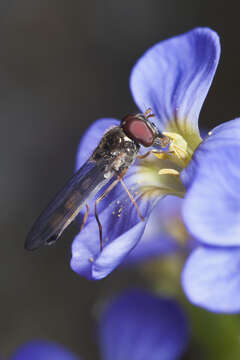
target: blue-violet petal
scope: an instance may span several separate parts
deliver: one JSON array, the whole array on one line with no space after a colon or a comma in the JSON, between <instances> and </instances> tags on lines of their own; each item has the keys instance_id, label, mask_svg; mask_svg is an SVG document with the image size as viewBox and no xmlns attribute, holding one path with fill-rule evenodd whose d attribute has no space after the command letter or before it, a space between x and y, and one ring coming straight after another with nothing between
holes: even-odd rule
<instances>
[{"instance_id":1,"label":"blue-violet petal","mask_svg":"<svg viewBox=\"0 0 240 360\"><path fill-rule=\"evenodd\" d=\"M64 348L64 347L53 342L36 340L25 344L21 346L16 351L10 358L10 360L80 360L80 358Z\"/></svg>"},{"instance_id":2,"label":"blue-violet petal","mask_svg":"<svg viewBox=\"0 0 240 360\"><path fill-rule=\"evenodd\" d=\"M179 359L185 349L188 342L188 325L185 317L180 307L175 301L154 296L147 292L139 290L129 290L113 300L106 308L101 319L99 328L100 346L103 360L120 360L124 359L139 360L174 360Z\"/></svg>"},{"instance_id":3,"label":"blue-violet petal","mask_svg":"<svg viewBox=\"0 0 240 360\"><path fill-rule=\"evenodd\" d=\"M231 313L240 312L240 278L239 274L240 264L240 248L229 248L199 247L191 253L185 264L182 274L182 283L184 291L189 300L193 303L214 312L227 313Z\"/></svg>"},{"instance_id":4,"label":"blue-violet petal","mask_svg":"<svg viewBox=\"0 0 240 360\"><path fill-rule=\"evenodd\" d=\"M210 134L200 145L196 151L188 167L182 171L181 177L187 189L187 193L184 201L183 210L183 216L184 222L190 232L195 237L207 244L217 246L240 246L240 240L240 155L240 119L236 119L221 125L212 130Z\"/></svg>"},{"instance_id":5,"label":"blue-violet petal","mask_svg":"<svg viewBox=\"0 0 240 360\"><path fill-rule=\"evenodd\" d=\"M211 84L218 64L220 53L220 44L218 36L214 31L208 28L197 28L187 33L169 39L156 44L151 48L141 57L133 68L130 80L130 87L136 103L143 112L149 106L158 119L156 121L161 130L169 130L177 132L189 140L189 144L194 149L199 140L198 119L200 111ZM198 135L198 139L190 136L192 134ZM196 142L191 145L191 138Z\"/></svg>"}]
</instances>

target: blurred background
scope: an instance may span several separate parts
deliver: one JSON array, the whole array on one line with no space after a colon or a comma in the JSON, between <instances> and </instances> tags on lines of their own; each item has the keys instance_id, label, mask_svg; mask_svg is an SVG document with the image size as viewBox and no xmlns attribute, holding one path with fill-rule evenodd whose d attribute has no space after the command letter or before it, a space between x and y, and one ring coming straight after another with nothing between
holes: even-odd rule
<instances>
[{"instance_id":1,"label":"blurred background","mask_svg":"<svg viewBox=\"0 0 240 360\"><path fill-rule=\"evenodd\" d=\"M89 282L72 272L69 265L71 241L74 233L74 228L67 231L57 246L30 253L23 250L25 237L35 219L50 199L72 174L75 164L76 149L82 134L95 119L102 117L120 117L128 112L136 110L127 84L132 65L148 47L161 40L189 30L197 26L209 26L218 32L221 38L222 55L216 77L200 116L200 124L209 128L238 116L240 112L240 78L239 3L234 1L148 0L103 0L99 1L51 0L0 0L0 109L1 205L0 228L1 232L0 273L0 355L7 356L19 345L28 340L38 338L47 338L63 344L88 360L96 359L98 352L94 337L94 306L103 294L110 293L132 283L140 283L146 279L135 271L127 274L117 271L101 282ZM214 315L188 305L190 314L194 312L193 324L194 334L191 346L183 359L240 359L240 321L238 316Z\"/></svg>"}]
</instances>

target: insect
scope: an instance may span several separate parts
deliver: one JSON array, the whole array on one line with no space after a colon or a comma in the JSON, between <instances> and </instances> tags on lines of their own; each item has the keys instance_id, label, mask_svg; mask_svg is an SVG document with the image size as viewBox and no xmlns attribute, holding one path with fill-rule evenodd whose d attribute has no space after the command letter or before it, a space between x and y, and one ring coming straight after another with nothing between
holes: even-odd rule
<instances>
[{"instance_id":1,"label":"insect","mask_svg":"<svg viewBox=\"0 0 240 360\"><path fill-rule=\"evenodd\" d=\"M91 156L86 162L73 176L50 203L35 222L26 239L25 246L26 250L32 250L36 249L42 245L50 245L56 242L63 232L76 217L84 206L88 208L83 219L82 228L86 222L89 211L88 201L92 198L108 183L113 180L106 190L99 196L95 202L95 216L99 227L100 245L100 250L103 250L102 226L97 211L97 204L120 182L135 206L140 218L144 220L134 199L123 181L123 178L130 165L138 158L146 158L151 152L151 150L142 156L138 154L141 146L148 148L154 146L166 147L169 143L170 139L162 134L157 128L149 119L153 115L150 108L143 114L139 113L126 115L122 120L119 126L115 126L105 133L96 149Z\"/></svg>"}]
</instances>

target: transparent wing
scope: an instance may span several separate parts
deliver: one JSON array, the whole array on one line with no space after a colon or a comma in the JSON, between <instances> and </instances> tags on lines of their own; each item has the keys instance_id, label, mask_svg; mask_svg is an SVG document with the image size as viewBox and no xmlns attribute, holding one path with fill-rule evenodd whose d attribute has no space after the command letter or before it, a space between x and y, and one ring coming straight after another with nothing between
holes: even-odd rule
<instances>
[{"instance_id":1,"label":"transparent wing","mask_svg":"<svg viewBox=\"0 0 240 360\"><path fill-rule=\"evenodd\" d=\"M106 165L103 160L97 162L88 160L68 182L50 203L35 222L27 237L25 244L25 248L32 251L42 245L49 245L55 242L60 236L64 230L75 218L88 201L111 179L114 174L110 172L106 175Z\"/></svg>"}]
</instances>

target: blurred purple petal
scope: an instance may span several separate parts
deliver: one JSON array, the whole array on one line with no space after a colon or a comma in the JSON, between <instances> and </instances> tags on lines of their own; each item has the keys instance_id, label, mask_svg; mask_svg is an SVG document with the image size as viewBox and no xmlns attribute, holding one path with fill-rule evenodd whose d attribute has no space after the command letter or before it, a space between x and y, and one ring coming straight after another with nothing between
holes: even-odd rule
<instances>
[{"instance_id":1,"label":"blurred purple petal","mask_svg":"<svg viewBox=\"0 0 240 360\"><path fill-rule=\"evenodd\" d=\"M174 300L160 298L144 291L136 290L132 290L126 292L113 300L106 308L101 319L99 329L100 346L103 360L120 360L124 359L139 360L174 360L179 359L187 346L189 335L187 321L178 304Z\"/></svg>"},{"instance_id":2,"label":"blurred purple petal","mask_svg":"<svg viewBox=\"0 0 240 360\"><path fill-rule=\"evenodd\" d=\"M182 283L184 291L189 300L196 305L201 306L213 312L230 313L240 312L240 278L239 274L240 264L240 248L224 248L226 249L216 248L200 247L195 250L192 253L185 264L182 276Z\"/></svg>"},{"instance_id":3,"label":"blurred purple petal","mask_svg":"<svg viewBox=\"0 0 240 360\"><path fill-rule=\"evenodd\" d=\"M148 261L163 256L173 254L180 250L180 247L172 237L166 234L161 236L160 234L153 237L147 239L144 235L143 235L140 241L136 247L129 254L124 262L124 265L134 265Z\"/></svg>"},{"instance_id":4,"label":"blurred purple petal","mask_svg":"<svg viewBox=\"0 0 240 360\"><path fill-rule=\"evenodd\" d=\"M151 214L143 235L139 243L127 257L123 265L130 265L153 259L160 256L174 253L180 250L181 247L174 235L169 232L170 228L174 231L173 227L178 225L178 222L181 222L181 210L183 199L173 196L167 196L157 204Z\"/></svg>"},{"instance_id":5,"label":"blurred purple petal","mask_svg":"<svg viewBox=\"0 0 240 360\"><path fill-rule=\"evenodd\" d=\"M63 346L55 344L54 342L35 340L37 341L32 341L26 344L21 346L10 358L10 360L80 360L80 358L75 355L64 348Z\"/></svg>"},{"instance_id":6,"label":"blurred purple petal","mask_svg":"<svg viewBox=\"0 0 240 360\"><path fill-rule=\"evenodd\" d=\"M208 28L197 28L187 33L168 39L157 44L148 50L135 65L131 74L130 83L131 90L136 103L143 112L149 106L159 121L157 125L162 129L171 128L171 130L177 132L181 131L181 135L186 136L192 133L199 133L198 126L198 118L201 108L213 79L218 64L220 53L220 45L218 36L215 32Z\"/></svg>"},{"instance_id":7,"label":"blurred purple petal","mask_svg":"<svg viewBox=\"0 0 240 360\"><path fill-rule=\"evenodd\" d=\"M196 151L188 167L182 173L181 177L184 183L187 188L187 192L183 207L183 219L189 231L197 238L206 243L211 245L230 246L240 245L240 160L240 118L218 126L213 130L211 135L204 140Z\"/></svg>"}]
</instances>

